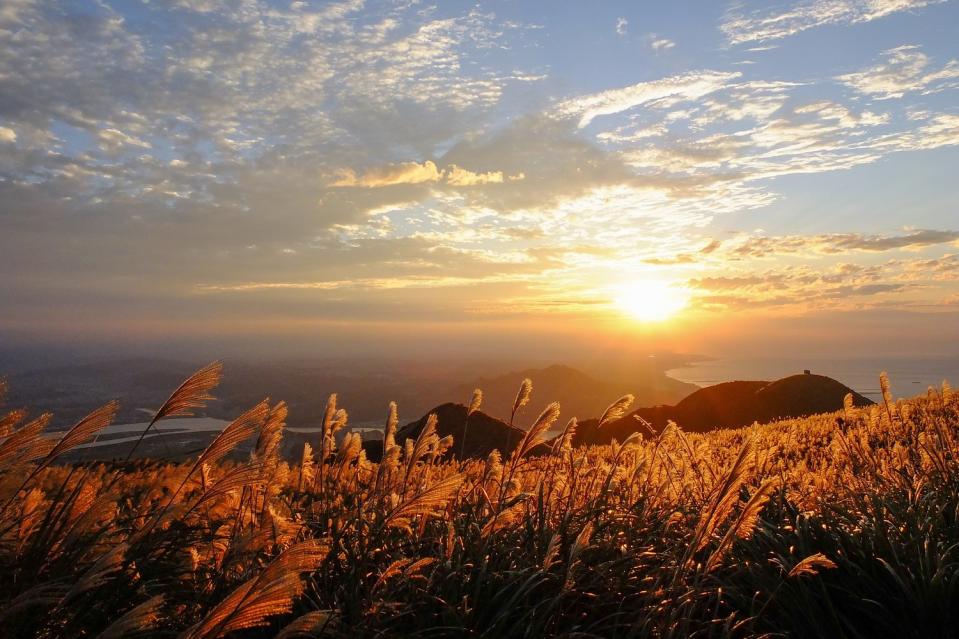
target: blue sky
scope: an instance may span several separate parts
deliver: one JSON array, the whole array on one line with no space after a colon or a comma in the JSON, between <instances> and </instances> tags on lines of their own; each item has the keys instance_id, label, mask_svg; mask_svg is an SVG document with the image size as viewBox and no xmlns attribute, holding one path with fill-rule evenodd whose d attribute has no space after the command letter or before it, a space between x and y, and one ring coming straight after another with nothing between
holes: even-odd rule
<instances>
[{"instance_id":1,"label":"blue sky","mask_svg":"<svg viewBox=\"0 0 959 639\"><path fill-rule=\"evenodd\" d=\"M348 325L351 338L470 334L489 337L555 330L557 338L599 328L604 336L680 349L736 348L746 336L777 336L776 322L810 316L831 318L837 336L855 337L862 323L895 312L898 333L959 325L959 222L955 168L959 153L959 4L949 0L861 0L781 2L262 2L255 0L166 0L71 2L16 0L0 5L0 270L0 326L10 334L44 340L95 336L134 340L164 335L330 335ZM932 337L909 348L941 349Z\"/></svg>"}]
</instances>

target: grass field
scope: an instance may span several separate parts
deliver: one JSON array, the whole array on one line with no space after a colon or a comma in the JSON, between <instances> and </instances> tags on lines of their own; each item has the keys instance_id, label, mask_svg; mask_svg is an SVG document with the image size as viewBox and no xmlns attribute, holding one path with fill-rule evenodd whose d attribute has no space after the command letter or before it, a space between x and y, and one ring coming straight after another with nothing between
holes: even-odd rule
<instances>
[{"instance_id":1,"label":"grass field","mask_svg":"<svg viewBox=\"0 0 959 639\"><path fill-rule=\"evenodd\" d=\"M57 464L58 457L108 425L117 406L110 404L73 427L59 442L39 436L48 417L30 418L18 409L0 417L0 610L4 637L306 637L310 636L665 637L955 637L959 623L959 401L947 385L906 401L892 401L884 379L885 401L870 408L704 434L687 434L674 424L654 434L637 421L638 434L612 446L571 448L572 420L560 438L545 442L545 432L558 424L559 406L547 407L511 456L459 462L449 456L458 447L428 426L415 441L395 442L395 406L386 421L383 463L368 462L356 435L334 444L348 417L331 397L320 437L295 466L277 455L286 412L282 403L261 402L230 425L200 456L182 464L136 462L70 466ZM157 413L157 420L182 415L203 404L221 377L215 364L189 379ZM257 442L248 461L226 460L237 443ZM550 454L531 456L529 451L546 442ZM607 418L622 415L626 401L614 406Z\"/></svg>"}]
</instances>

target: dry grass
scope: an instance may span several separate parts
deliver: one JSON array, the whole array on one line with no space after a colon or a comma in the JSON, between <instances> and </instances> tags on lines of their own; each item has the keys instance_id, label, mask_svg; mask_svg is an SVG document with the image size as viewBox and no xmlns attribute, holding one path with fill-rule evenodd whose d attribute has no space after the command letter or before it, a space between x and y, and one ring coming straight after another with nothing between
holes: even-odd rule
<instances>
[{"instance_id":1,"label":"dry grass","mask_svg":"<svg viewBox=\"0 0 959 639\"><path fill-rule=\"evenodd\" d=\"M319 437L292 467L278 456L286 408L263 401L235 421L194 460L183 464L143 463L58 466L57 458L107 425L117 409L113 403L92 414L55 443L41 436L49 416L29 421L23 410L0 415L0 615L6 637L111 637L510 636L684 637L701 636L921 637L955 635L959 597L959 402L947 386L907 401L893 401L883 377L883 405L804 419L694 435L673 424L656 436L637 434L622 444L576 449L569 445L574 419L544 457L528 456L559 416L559 405L549 405L509 459L451 461L452 440L437 435L433 418L415 441L395 442L396 409L389 407L381 464L368 462L356 436L336 437L348 417L331 396ZM202 406L221 374L215 365L202 370L177 391L155 420ZM254 453L244 462L224 461L239 443L255 439ZM608 417L624 414L632 398L624 397L609 408ZM515 406L528 403L532 385L525 380Z\"/></svg>"}]
</instances>

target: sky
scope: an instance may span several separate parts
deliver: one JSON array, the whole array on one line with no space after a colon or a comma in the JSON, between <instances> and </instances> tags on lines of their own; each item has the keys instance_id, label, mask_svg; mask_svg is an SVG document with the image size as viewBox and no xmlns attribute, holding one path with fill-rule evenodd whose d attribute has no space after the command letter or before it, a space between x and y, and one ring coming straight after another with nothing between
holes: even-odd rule
<instances>
[{"instance_id":1,"label":"sky","mask_svg":"<svg viewBox=\"0 0 959 639\"><path fill-rule=\"evenodd\" d=\"M804 0L796 2L372 2L273 2L254 0L1 0L0 5L0 332L8 342L125 344L220 343L306 352L483 353L563 353L590 346L609 351L959 354L959 10L955 0Z\"/></svg>"}]
</instances>

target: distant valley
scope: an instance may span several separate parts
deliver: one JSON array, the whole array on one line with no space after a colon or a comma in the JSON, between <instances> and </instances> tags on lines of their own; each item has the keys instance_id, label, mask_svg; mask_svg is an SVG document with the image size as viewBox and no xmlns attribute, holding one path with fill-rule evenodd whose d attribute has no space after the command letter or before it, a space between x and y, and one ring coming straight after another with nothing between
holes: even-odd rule
<instances>
[{"instance_id":1,"label":"distant valley","mask_svg":"<svg viewBox=\"0 0 959 639\"><path fill-rule=\"evenodd\" d=\"M736 381L700 388L673 380L648 368L636 381L603 382L571 366L555 365L479 378L443 389L442 381L431 375L404 378L387 374L365 377L358 370L348 374L335 370L273 365L237 365L228 371L217 395L198 418L163 421L138 445L136 458L182 459L198 452L235 416L263 397L253 394L254 388L268 388L271 399L288 401L290 412L282 444L282 456L296 461L306 442L315 443L328 395L322 385L345 388L338 396L338 405L346 408L352 417L341 435L355 429L361 433L370 460L380 459L383 420L390 397L406 398L413 411L403 410L397 439L415 438L425 425L428 414L436 413L439 436L453 435L456 455L483 457L495 448L508 454L548 402L559 401L563 412L550 437L555 436L570 417L580 418L574 444L608 444L613 438L622 441L636 430L650 437L675 420L686 431L701 432L840 410L845 395L851 392L855 406L866 406L873 402L837 381L821 375L795 375L774 381ZM97 405L86 399L86 405L77 401L84 389L102 403L115 396L125 404L117 424L102 432L96 441L72 451L73 460L106 460L126 457L150 415L146 407L158 405L180 382L173 372L156 370L157 362L144 362L56 369L30 373L18 381L37 381L27 387L49 402L41 407L78 417ZM639 398L625 416L599 427L598 418L610 403L628 393ZM517 413L513 424L508 423L518 387L525 377L533 380L532 400ZM484 390L482 409L467 417L466 405L474 388ZM8 404L30 406L30 392L20 392ZM236 450L239 457L248 453L250 442ZM434 400L416 399L417 392ZM170 368L181 373L182 365Z\"/></svg>"},{"instance_id":2,"label":"distant valley","mask_svg":"<svg viewBox=\"0 0 959 639\"><path fill-rule=\"evenodd\" d=\"M564 415L587 417L600 414L611 400L630 392L649 405L679 401L698 387L669 378L664 371L672 362L649 359L611 370L607 378L563 364L509 371L508 365L491 363L469 366L461 364L431 365L402 361L343 362L336 360L298 360L271 362L226 361L223 380L215 393L217 400L209 403L199 416L230 420L265 397L286 402L289 408L288 426L307 427L319 425L330 393L337 393L339 405L347 410L353 427L381 427L390 401L396 401L402 421L417 418L435 406L448 402L467 403L474 388L481 388L485 394L484 408L490 415L507 418L520 381L527 376L534 381L533 403L527 412L553 401L561 401ZM204 363L143 358L51 367L10 373L0 368L0 377L6 377L11 388L6 404L54 414L53 429L67 428L91 410L114 398L122 402L117 424L143 422L187 376Z\"/></svg>"}]
</instances>

